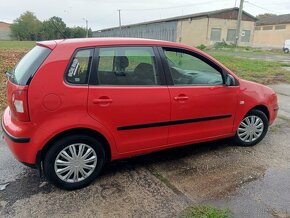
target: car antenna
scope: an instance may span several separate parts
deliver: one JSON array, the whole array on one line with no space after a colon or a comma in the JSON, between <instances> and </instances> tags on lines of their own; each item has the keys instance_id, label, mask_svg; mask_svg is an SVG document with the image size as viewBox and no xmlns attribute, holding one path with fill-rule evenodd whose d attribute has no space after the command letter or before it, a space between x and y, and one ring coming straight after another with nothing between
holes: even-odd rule
<instances>
[{"instance_id":1,"label":"car antenna","mask_svg":"<svg viewBox=\"0 0 290 218\"><path fill-rule=\"evenodd\" d=\"M56 30L61 34L64 39L67 39L68 38L59 28L53 20L52 19L52 23Z\"/></svg>"}]
</instances>

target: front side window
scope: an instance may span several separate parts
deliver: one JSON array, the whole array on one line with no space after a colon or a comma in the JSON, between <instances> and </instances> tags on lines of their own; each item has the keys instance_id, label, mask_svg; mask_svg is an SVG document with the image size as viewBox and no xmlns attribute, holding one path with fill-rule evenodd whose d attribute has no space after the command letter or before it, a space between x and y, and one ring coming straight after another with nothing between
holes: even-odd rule
<instances>
[{"instance_id":1,"label":"front side window","mask_svg":"<svg viewBox=\"0 0 290 218\"><path fill-rule=\"evenodd\" d=\"M90 69L93 56L93 49L84 49L76 52L71 62L67 72L66 74L66 78L67 82L74 84L86 84L87 82L88 77Z\"/></svg>"},{"instance_id":2,"label":"front side window","mask_svg":"<svg viewBox=\"0 0 290 218\"><path fill-rule=\"evenodd\" d=\"M152 47L107 47L105 48L100 48L99 53L99 60L97 73L98 81L98 85L134 85L132 86L138 85L145 86L160 85L160 80L159 75L156 64L156 59Z\"/></svg>"},{"instance_id":3,"label":"front side window","mask_svg":"<svg viewBox=\"0 0 290 218\"><path fill-rule=\"evenodd\" d=\"M215 69L215 68L199 58L187 53L181 51L165 50L164 52L167 60L172 78L175 86L176 85L190 86L195 85L219 85L223 84L223 78L221 74L220 69Z\"/></svg>"}]
</instances>

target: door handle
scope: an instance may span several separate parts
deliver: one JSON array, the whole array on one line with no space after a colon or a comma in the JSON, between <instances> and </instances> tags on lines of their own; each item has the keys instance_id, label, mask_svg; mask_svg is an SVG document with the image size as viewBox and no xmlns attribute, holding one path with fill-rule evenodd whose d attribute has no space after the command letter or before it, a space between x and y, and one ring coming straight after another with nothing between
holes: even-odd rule
<instances>
[{"instance_id":1,"label":"door handle","mask_svg":"<svg viewBox=\"0 0 290 218\"><path fill-rule=\"evenodd\" d=\"M187 96L178 96L174 97L174 100L177 101L185 101L189 99L189 97Z\"/></svg>"},{"instance_id":2,"label":"door handle","mask_svg":"<svg viewBox=\"0 0 290 218\"><path fill-rule=\"evenodd\" d=\"M112 103L112 99L108 98L101 98L97 99L94 99L93 102L95 104L107 104Z\"/></svg>"}]
</instances>

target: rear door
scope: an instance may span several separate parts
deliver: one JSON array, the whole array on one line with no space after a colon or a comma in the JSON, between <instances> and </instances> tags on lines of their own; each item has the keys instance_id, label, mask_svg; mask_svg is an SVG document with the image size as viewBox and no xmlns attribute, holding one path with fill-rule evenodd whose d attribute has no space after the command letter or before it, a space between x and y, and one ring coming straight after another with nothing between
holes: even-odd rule
<instances>
[{"instance_id":1,"label":"rear door","mask_svg":"<svg viewBox=\"0 0 290 218\"><path fill-rule=\"evenodd\" d=\"M165 61L167 63L166 68L168 76L171 80L172 85L169 87L171 102L171 122L176 125L169 126L169 144L178 144L214 138L228 135L232 133L233 125L237 103L237 96L238 86L225 86L223 72L221 68L211 61L199 54L190 51L179 49L165 48L162 53Z\"/></svg>"},{"instance_id":2,"label":"rear door","mask_svg":"<svg viewBox=\"0 0 290 218\"><path fill-rule=\"evenodd\" d=\"M120 153L124 153L142 150L146 150L166 145L168 136L168 126L155 126L158 122L170 119L170 100L168 88L165 85L164 76L161 72L160 64L155 55L155 49L152 47L135 46L125 47L101 47L96 50L98 60L90 78L90 82L88 100L88 114L111 131L116 141L117 147Z\"/></svg>"}]
</instances>

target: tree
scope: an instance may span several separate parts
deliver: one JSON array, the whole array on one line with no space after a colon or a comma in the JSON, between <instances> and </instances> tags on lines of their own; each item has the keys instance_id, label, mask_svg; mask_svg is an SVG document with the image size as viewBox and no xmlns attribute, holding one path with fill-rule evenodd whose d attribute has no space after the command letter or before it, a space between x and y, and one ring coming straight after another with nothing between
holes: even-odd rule
<instances>
[{"instance_id":1,"label":"tree","mask_svg":"<svg viewBox=\"0 0 290 218\"><path fill-rule=\"evenodd\" d=\"M47 20L43 21L42 25L41 32L42 39L48 40L55 39L59 39L64 38L63 36L65 33L67 28L66 25L62 19L62 18L55 16L53 16Z\"/></svg>"},{"instance_id":2,"label":"tree","mask_svg":"<svg viewBox=\"0 0 290 218\"><path fill-rule=\"evenodd\" d=\"M278 16L276 14L268 13L263 13L265 14L260 14L255 17L260 20L261 19L267 17L274 16Z\"/></svg>"},{"instance_id":3,"label":"tree","mask_svg":"<svg viewBox=\"0 0 290 218\"><path fill-rule=\"evenodd\" d=\"M11 24L11 28L12 36L19 40L32 40L34 41L38 39L40 35L41 23L33 13L29 11L24 12L26 13L21 14L19 18L18 18Z\"/></svg>"}]
</instances>

